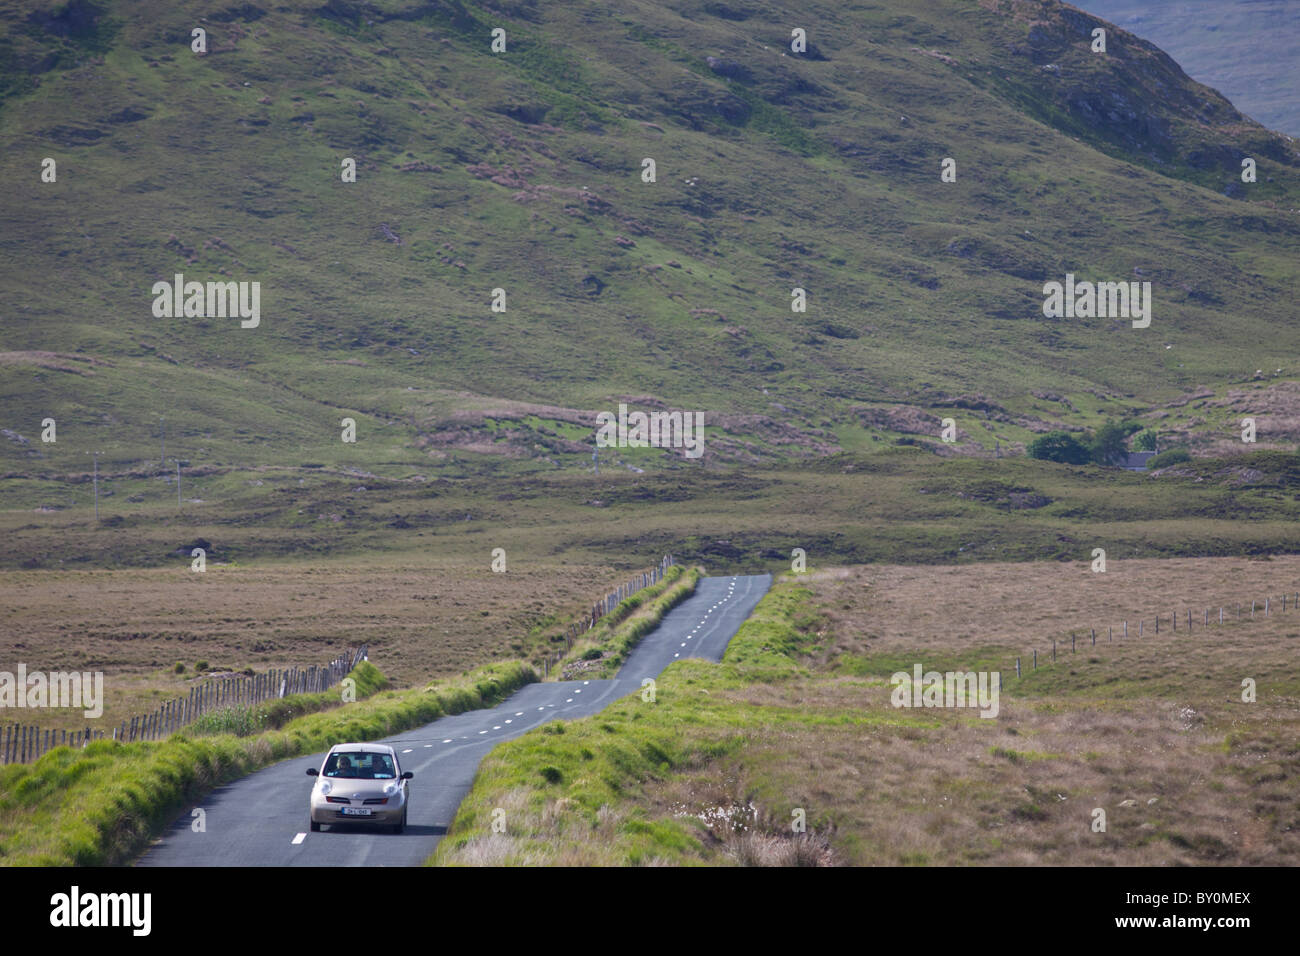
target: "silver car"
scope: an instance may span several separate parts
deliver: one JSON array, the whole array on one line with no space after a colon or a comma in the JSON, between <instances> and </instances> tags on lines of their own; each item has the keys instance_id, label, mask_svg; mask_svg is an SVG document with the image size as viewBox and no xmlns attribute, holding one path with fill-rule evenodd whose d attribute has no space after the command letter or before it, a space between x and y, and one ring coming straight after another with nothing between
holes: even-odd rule
<instances>
[{"instance_id":1,"label":"silver car","mask_svg":"<svg viewBox=\"0 0 1300 956\"><path fill-rule=\"evenodd\" d=\"M401 771L396 751L390 746L379 744L350 743L337 745L330 750L320 768L310 767L305 773L318 778L311 792L309 807L311 831L318 832L322 825L348 823L388 826L396 833L402 833L406 825L409 796L409 782L414 773Z\"/></svg>"}]
</instances>

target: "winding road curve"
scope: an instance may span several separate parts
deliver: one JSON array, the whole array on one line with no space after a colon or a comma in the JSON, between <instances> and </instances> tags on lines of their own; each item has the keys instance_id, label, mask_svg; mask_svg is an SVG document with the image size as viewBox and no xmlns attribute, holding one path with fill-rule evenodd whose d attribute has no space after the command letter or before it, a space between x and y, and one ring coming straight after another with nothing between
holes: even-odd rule
<instances>
[{"instance_id":1,"label":"winding road curve","mask_svg":"<svg viewBox=\"0 0 1300 956\"><path fill-rule=\"evenodd\" d=\"M336 826L314 834L308 830L307 800L314 781L304 770L321 765L325 753L296 757L268 767L213 791L203 802L205 831L193 832L191 811L180 816L138 862L139 866L413 866L422 864L441 840L472 783L480 761L492 747L556 718L573 719L595 714L617 698L641 689L642 679L655 678L675 660L691 657L719 660L732 637L770 586L771 575L701 578L694 594L669 612L654 631L643 638L613 680L530 683L497 707L453 715L382 741L398 750L402 769L414 771L407 829L399 835L359 827Z\"/></svg>"}]
</instances>

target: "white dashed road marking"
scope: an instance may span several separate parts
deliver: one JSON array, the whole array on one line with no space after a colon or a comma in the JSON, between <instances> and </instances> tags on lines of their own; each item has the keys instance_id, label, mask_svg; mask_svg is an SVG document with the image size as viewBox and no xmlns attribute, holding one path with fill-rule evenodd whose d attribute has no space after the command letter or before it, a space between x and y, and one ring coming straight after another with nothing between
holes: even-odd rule
<instances>
[{"instance_id":1,"label":"white dashed road marking","mask_svg":"<svg viewBox=\"0 0 1300 956\"><path fill-rule=\"evenodd\" d=\"M302 843L305 839L307 833L298 833L292 841L292 845L298 845Z\"/></svg>"}]
</instances>

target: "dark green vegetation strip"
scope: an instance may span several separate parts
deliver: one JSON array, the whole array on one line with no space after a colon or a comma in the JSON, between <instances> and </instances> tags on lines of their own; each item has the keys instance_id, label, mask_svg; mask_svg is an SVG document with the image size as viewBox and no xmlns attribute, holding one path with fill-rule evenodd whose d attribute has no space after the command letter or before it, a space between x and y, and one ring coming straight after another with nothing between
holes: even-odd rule
<instances>
[{"instance_id":1,"label":"dark green vegetation strip","mask_svg":"<svg viewBox=\"0 0 1300 956\"><path fill-rule=\"evenodd\" d=\"M375 665L363 661L349 676L357 680L358 700L340 707L291 719L279 729L250 736L194 736L181 732L162 742L122 743L96 740L83 750L59 747L32 764L0 767L0 865L121 865L136 855L180 813L215 788L278 760L323 750L338 742L378 739L450 714L495 705L521 686L537 679L533 670L517 661L481 668L458 680L436 683L422 690L382 691L385 680Z\"/></svg>"},{"instance_id":2,"label":"dark green vegetation strip","mask_svg":"<svg viewBox=\"0 0 1300 956\"><path fill-rule=\"evenodd\" d=\"M553 473L544 477L428 483L368 479L364 489L342 476L282 469L254 473L234 471L204 478L215 500L177 515L174 498L127 514L120 495L158 484L156 477L112 482L118 492L95 525L87 481L77 487L78 505L67 512L34 516L17 508L23 480L0 483L0 498L14 509L0 515L0 567L20 570L189 565L176 548L199 537L210 540L224 561L373 554L394 555L424 549L464 550L466 534L510 534L520 550L581 563L627 565L629 540L651 541L686 564L725 562L727 572L788 569L792 547L804 548L813 564L950 563L990 560L1087 559L1099 533L1116 552L1136 557L1213 556L1295 552L1300 509L1300 455L1275 451L1188 462L1158 474L1012 458L994 459L941 458L912 446L873 454L841 454L794 468L755 468L742 475L711 470L661 475ZM346 517L337 523L317 517L332 513Z\"/></svg>"}]
</instances>

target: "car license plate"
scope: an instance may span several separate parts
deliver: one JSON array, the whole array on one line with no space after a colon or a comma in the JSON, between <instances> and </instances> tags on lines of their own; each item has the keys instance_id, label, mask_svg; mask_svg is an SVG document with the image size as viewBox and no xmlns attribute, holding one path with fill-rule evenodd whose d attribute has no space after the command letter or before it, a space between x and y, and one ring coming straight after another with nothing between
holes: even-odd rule
<instances>
[{"instance_id":1,"label":"car license plate","mask_svg":"<svg viewBox=\"0 0 1300 956\"><path fill-rule=\"evenodd\" d=\"M343 815L360 816L369 816L373 814L371 808L361 807L345 807L342 811Z\"/></svg>"}]
</instances>

